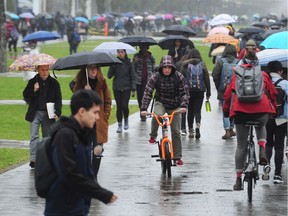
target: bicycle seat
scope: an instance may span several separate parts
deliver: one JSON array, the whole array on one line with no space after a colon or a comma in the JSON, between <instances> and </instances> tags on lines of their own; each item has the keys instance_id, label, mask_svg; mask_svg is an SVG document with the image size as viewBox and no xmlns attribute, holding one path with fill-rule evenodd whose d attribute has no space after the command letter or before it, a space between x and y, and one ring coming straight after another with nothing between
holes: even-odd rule
<instances>
[{"instance_id":1,"label":"bicycle seat","mask_svg":"<svg viewBox=\"0 0 288 216\"><path fill-rule=\"evenodd\" d=\"M250 120L252 121L247 121L243 124L246 126L252 126L257 127L261 125L261 122L260 122L256 120Z\"/></svg>"}]
</instances>

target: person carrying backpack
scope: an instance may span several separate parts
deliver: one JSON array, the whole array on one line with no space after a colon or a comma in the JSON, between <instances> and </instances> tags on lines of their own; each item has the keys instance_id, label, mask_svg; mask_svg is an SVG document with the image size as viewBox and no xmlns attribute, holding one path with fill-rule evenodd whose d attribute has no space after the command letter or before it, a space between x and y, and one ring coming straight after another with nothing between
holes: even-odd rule
<instances>
[{"instance_id":1,"label":"person carrying backpack","mask_svg":"<svg viewBox=\"0 0 288 216\"><path fill-rule=\"evenodd\" d=\"M222 106L224 102L223 96L225 91L231 80L232 76L234 73L233 68L237 65L238 61L237 56L237 51L234 45L228 44L227 44L222 54L222 56L218 62L216 63L214 69L213 67L212 75L215 86L217 90L217 98L219 101ZM222 139L228 139L236 135L237 134L233 131L234 127L234 122L233 120L226 117L224 117L224 113L222 111L223 121L223 125L225 132L225 133L222 137Z\"/></svg>"},{"instance_id":2,"label":"person carrying backpack","mask_svg":"<svg viewBox=\"0 0 288 216\"><path fill-rule=\"evenodd\" d=\"M256 121L260 124L255 128L257 140L259 147L259 164L264 166L268 164L265 152L266 138L266 130L265 126L270 116L276 114L276 98L277 92L272 82L267 73L261 71L255 51L249 51L241 62L237 66L231 81L224 94L224 100L223 109L225 117L234 118L234 122L236 127L236 131L237 145L235 154L236 182L234 186L234 190L242 190L242 175L246 158L247 140L249 131L249 127L244 125L248 121ZM254 95L250 94L247 100L246 95L239 90L245 90L247 86L253 89ZM249 86L249 81L245 80L245 74L249 74L250 79L252 76L253 84L259 83L253 86ZM260 93L257 90L260 85L261 89ZM245 84L242 87L239 83ZM251 71L254 75L250 75ZM260 73L261 77L257 77ZM247 90L246 93L251 92ZM241 82L238 81L242 78Z\"/></svg>"},{"instance_id":3,"label":"person carrying backpack","mask_svg":"<svg viewBox=\"0 0 288 216\"><path fill-rule=\"evenodd\" d=\"M81 41L80 35L79 34L76 29L72 31L68 31L68 35L69 51L71 56L73 53L77 53L77 48L79 44Z\"/></svg>"},{"instance_id":4,"label":"person carrying backpack","mask_svg":"<svg viewBox=\"0 0 288 216\"><path fill-rule=\"evenodd\" d=\"M202 60L200 52L195 48L189 51L187 55L187 59L182 62L181 71L185 78L186 78L186 82L189 88L189 93L190 95L188 107L188 117L189 137L194 139L194 131L193 127L195 117L196 125L195 133L195 138L198 139L201 137L200 131L201 117L201 111L204 98L204 94L206 91L206 99L209 100L211 93L211 88L210 84L209 73L205 63ZM182 128L184 128L186 120L183 122L182 120Z\"/></svg>"},{"instance_id":5,"label":"person carrying backpack","mask_svg":"<svg viewBox=\"0 0 288 216\"><path fill-rule=\"evenodd\" d=\"M6 23L6 39L8 42L8 47L9 51L10 59L16 59L17 57L17 42L19 37L19 33L13 21L11 20ZM14 54L12 51L12 45L13 46Z\"/></svg>"},{"instance_id":6,"label":"person carrying backpack","mask_svg":"<svg viewBox=\"0 0 288 216\"><path fill-rule=\"evenodd\" d=\"M275 152L274 159L275 168L274 177L274 184L283 183L281 173L283 158L285 138L287 131L287 121L288 116L287 109L288 81L282 78L281 76L283 72L282 65L279 61L273 61L268 63L269 74L276 89L278 89L277 102L277 114L267 122L266 127L267 135L266 154L269 164L272 157L273 147Z\"/></svg>"}]
</instances>

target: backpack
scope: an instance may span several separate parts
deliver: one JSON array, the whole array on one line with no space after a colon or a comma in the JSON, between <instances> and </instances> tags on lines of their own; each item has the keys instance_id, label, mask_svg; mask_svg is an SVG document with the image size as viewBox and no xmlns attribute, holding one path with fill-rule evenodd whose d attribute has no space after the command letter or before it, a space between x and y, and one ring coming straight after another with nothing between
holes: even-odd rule
<instances>
[{"instance_id":1,"label":"backpack","mask_svg":"<svg viewBox=\"0 0 288 216\"><path fill-rule=\"evenodd\" d=\"M10 36L14 41L17 40L18 40L19 34L19 33L16 28L17 27L13 26L10 32Z\"/></svg>"},{"instance_id":2,"label":"backpack","mask_svg":"<svg viewBox=\"0 0 288 216\"><path fill-rule=\"evenodd\" d=\"M73 34L73 41L75 44L79 44L81 41L80 34L76 31L74 31Z\"/></svg>"},{"instance_id":3,"label":"backpack","mask_svg":"<svg viewBox=\"0 0 288 216\"><path fill-rule=\"evenodd\" d=\"M71 17L67 19L66 22L67 30L74 30L75 26L75 22L74 18L71 18Z\"/></svg>"},{"instance_id":4,"label":"backpack","mask_svg":"<svg viewBox=\"0 0 288 216\"><path fill-rule=\"evenodd\" d=\"M190 91L203 91L203 84L204 80L203 69L203 62L201 61L195 65L189 63L187 67L186 76L186 81Z\"/></svg>"},{"instance_id":5,"label":"backpack","mask_svg":"<svg viewBox=\"0 0 288 216\"><path fill-rule=\"evenodd\" d=\"M279 83L283 80L285 80L281 78L279 79L274 83L275 89L276 89L278 93L277 92L276 103L277 101L276 117L283 115L284 111L284 106L286 102L287 104L287 96L284 90L279 86L278 87L278 83Z\"/></svg>"},{"instance_id":6,"label":"backpack","mask_svg":"<svg viewBox=\"0 0 288 216\"><path fill-rule=\"evenodd\" d=\"M245 68L240 65L236 67L236 94L237 96L239 101L245 103L252 103L260 101L262 98L263 89L264 83L262 73L260 66L261 65L256 65L250 68Z\"/></svg>"},{"instance_id":7,"label":"backpack","mask_svg":"<svg viewBox=\"0 0 288 216\"><path fill-rule=\"evenodd\" d=\"M233 68L237 65L238 61L238 59L234 59L233 62L229 63L226 58L221 58L221 60L223 63L221 74L220 81L219 91L224 92L229 84L230 84L232 76L234 73Z\"/></svg>"}]
</instances>

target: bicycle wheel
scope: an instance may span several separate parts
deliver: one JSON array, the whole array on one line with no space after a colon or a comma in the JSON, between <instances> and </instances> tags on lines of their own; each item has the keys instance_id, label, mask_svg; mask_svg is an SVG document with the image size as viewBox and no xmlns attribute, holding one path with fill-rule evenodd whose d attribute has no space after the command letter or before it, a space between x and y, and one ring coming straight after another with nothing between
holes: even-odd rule
<instances>
[{"instance_id":1,"label":"bicycle wheel","mask_svg":"<svg viewBox=\"0 0 288 216\"><path fill-rule=\"evenodd\" d=\"M161 139L158 146L159 148L159 154L161 161L161 166L162 174L166 174L166 169L165 158L163 158L162 151L161 152L161 147L162 139Z\"/></svg>"},{"instance_id":2,"label":"bicycle wheel","mask_svg":"<svg viewBox=\"0 0 288 216\"><path fill-rule=\"evenodd\" d=\"M247 190L248 194L248 201L251 202L252 202L252 198L253 186L253 177L252 172L249 172L248 175L247 182L247 186L248 192Z\"/></svg>"},{"instance_id":3,"label":"bicycle wheel","mask_svg":"<svg viewBox=\"0 0 288 216\"><path fill-rule=\"evenodd\" d=\"M167 141L165 144L165 152L166 156L165 161L166 169L168 177L171 177L171 164L172 166L171 161L171 156L169 147L169 143Z\"/></svg>"}]
</instances>

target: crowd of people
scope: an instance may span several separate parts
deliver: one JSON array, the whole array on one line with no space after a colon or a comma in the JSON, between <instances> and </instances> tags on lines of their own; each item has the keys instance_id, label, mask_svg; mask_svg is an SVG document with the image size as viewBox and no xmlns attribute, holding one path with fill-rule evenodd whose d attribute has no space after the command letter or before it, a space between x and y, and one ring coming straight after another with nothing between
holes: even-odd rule
<instances>
[{"instance_id":1,"label":"crowd of people","mask_svg":"<svg viewBox=\"0 0 288 216\"><path fill-rule=\"evenodd\" d=\"M282 183L281 168L283 160L287 130L287 98L282 112L277 114L277 91L274 85L278 82L280 87L288 97L288 80L284 78L284 70L280 61L272 61L265 67L260 66L256 53L259 48L253 38L249 38L241 50L237 44L220 44L225 49L213 59L214 67L211 76L210 74L200 52L191 41L190 45L182 45L180 40L175 39L174 44L161 59L159 67L155 66L156 62L153 53L149 51L149 45L142 43L138 52L129 60L125 49L117 49L117 57L123 64L113 65L109 67L107 78L113 80L113 86L110 90L98 64L89 64L82 67L70 85L73 94L70 105L72 117L61 117L62 101L61 91L58 81L49 75L49 65L37 65L37 73L28 83L23 92L23 97L29 105L25 120L30 121L30 167L34 169L36 161L36 150L39 139L39 131L41 126L43 138L49 134L53 136L51 152L53 164L58 174L57 180L52 186L46 200L45 216L58 214L67 215L88 215L91 198L96 198L105 203L113 202L117 199L116 195L100 186L97 182L97 177L104 148L104 144L108 142L109 120L112 107L111 91L113 92L116 103L116 115L118 126L116 133L123 133L123 129L129 131L129 100L136 95L140 112L139 120L145 123L148 112L153 112L158 115L170 114L177 110L171 128L172 140L175 156L175 162L177 166L184 166L181 136L187 136L187 130L189 139L201 139L201 115L204 98L208 101L212 94L211 90L210 75L217 89L217 98L223 109L223 126L225 133L221 138L227 140L236 136L237 144L235 159L236 182L233 190L243 190L242 177L246 154L248 129L245 123L249 120L259 121L256 131L257 142L259 146L259 164L265 166L270 164L274 147L275 153L275 161L274 184ZM246 101L242 91L246 86L239 90L239 76L246 71L253 71L261 88L261 95L254 100ZM77 52L77 46L74 42L74 33L77 28L75 20L71 17L67 31L70 53ZM158 125L155 118L152 118L148 142L152 144L156 142L158 134ZM54 103L54 118L48 118L47 103ZM235 36L235 31L232 25L227 25L230 35ZM64 194L70 196L72 203L65 203ZM220 45L212 44L210 54ZM8 27L11 34L14 27L10 23ZM152 100L153 111L148 110ZM62 128L55 127L55 124L62 124ZM13 46L12 41L9 47Z\"/></svg>"}]
</instances>

